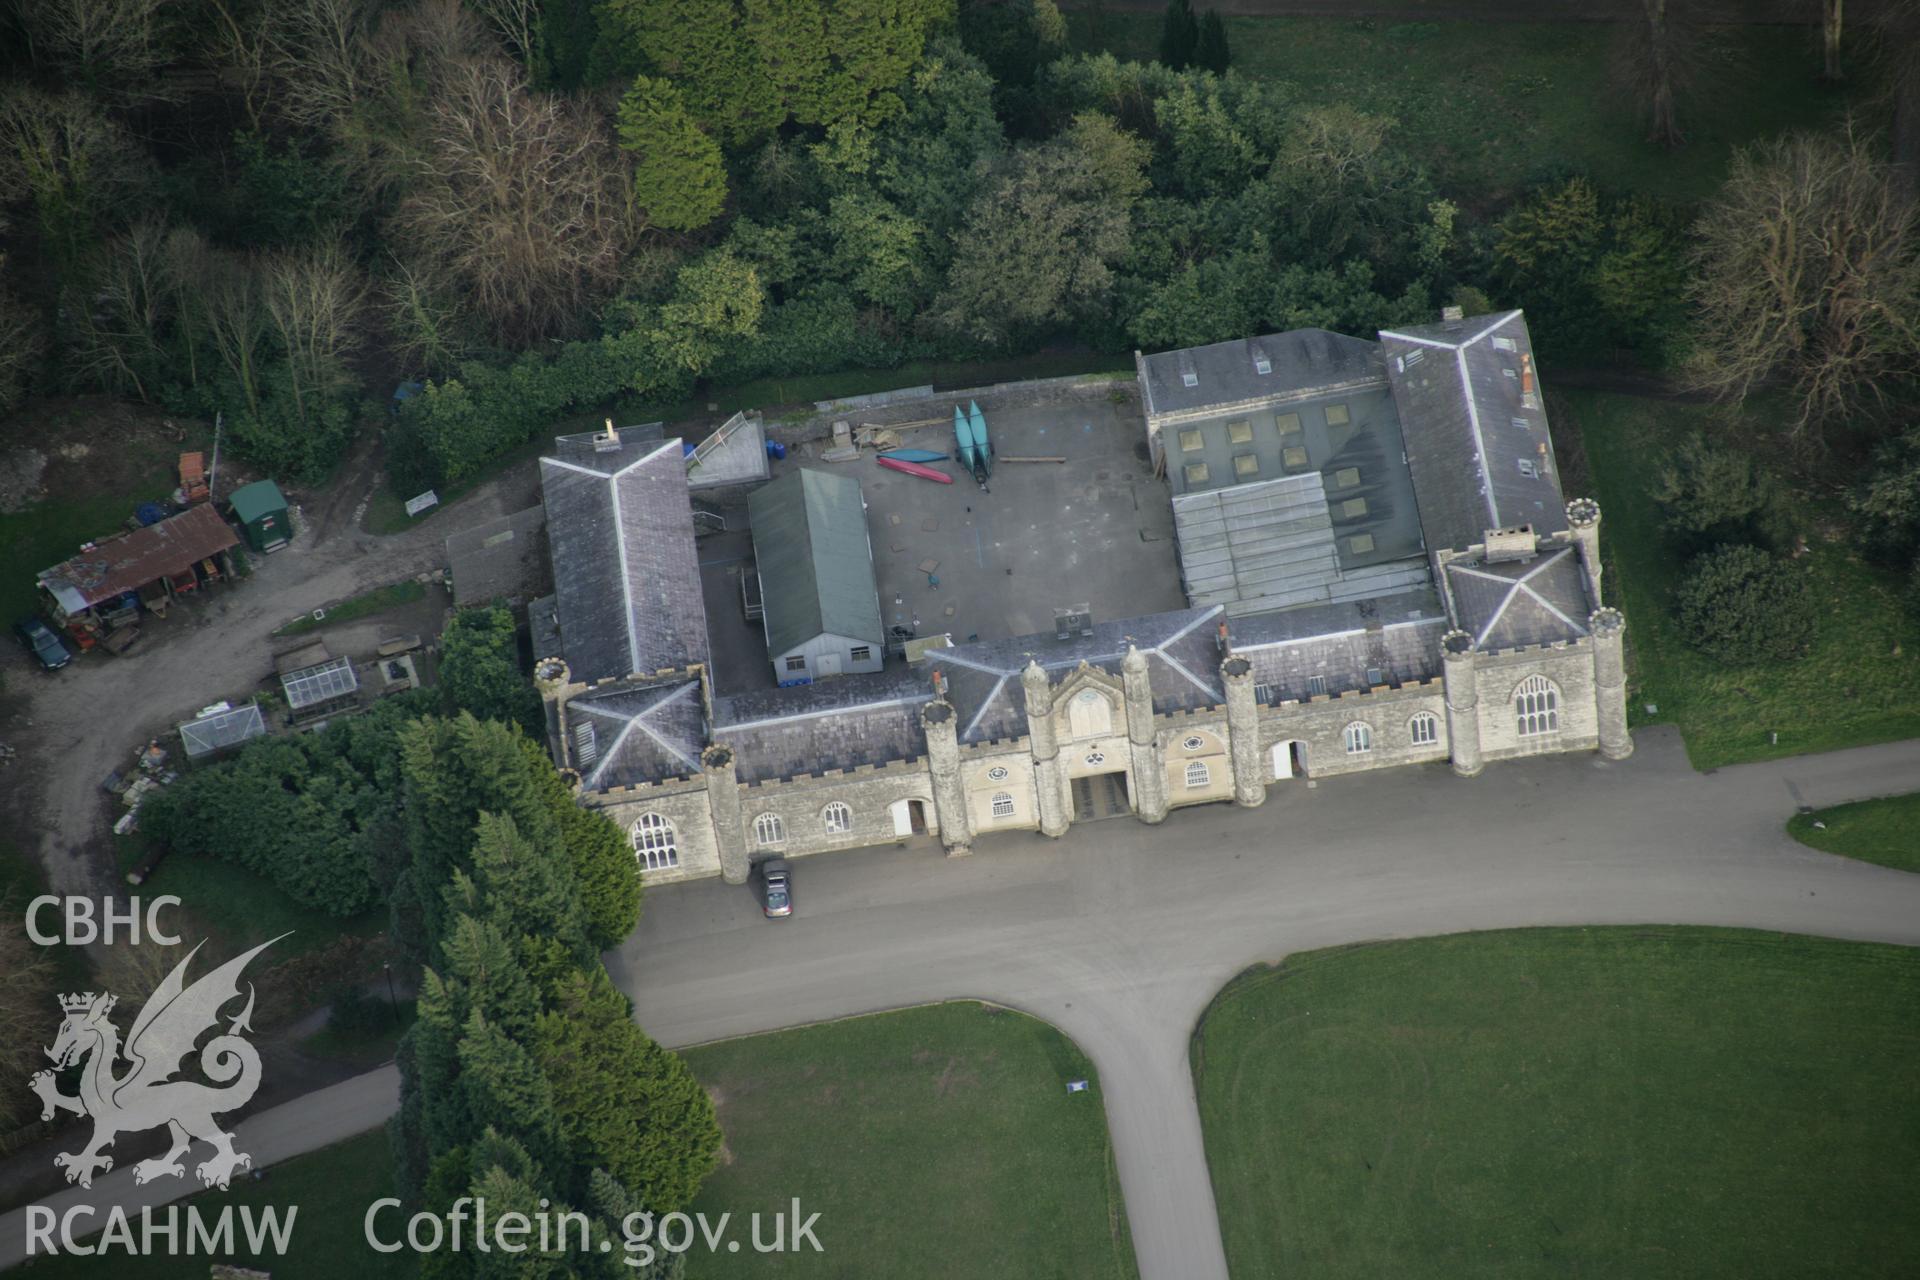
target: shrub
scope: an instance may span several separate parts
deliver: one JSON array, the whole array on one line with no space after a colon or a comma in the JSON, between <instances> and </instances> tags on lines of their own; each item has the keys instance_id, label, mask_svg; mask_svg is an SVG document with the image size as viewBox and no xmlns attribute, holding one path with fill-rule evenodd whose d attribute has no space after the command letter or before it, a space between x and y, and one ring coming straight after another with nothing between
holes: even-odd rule
<instances>
[{"instance_id":1,"label":"shrub","mask_svg":"<svg viewBox=\"0 0 1920 1280\"><path fill-rule=\"evenodd\" d=\"M1920 427L1914 427L1879 447L1864 480L1849 499L1849 508L1860 519L1864 551L1877 560L1899 566L1909 565L1920 555Z\"/></svg>"},{"instance_id":2,"label":"shrub","mask_svg":"<svg viewBox=\"0 0 1920 1280\"><path fill-rule=\"evenodd\" d=\"M1730 664L1789 661L1801 656L1815 635L1814 601L1806 575L1795 566L1751 545L1728 545L1698 556L1678 590L1678 620L1690 643L1716 660Z\"/></svg>"},{"instance_id":3,"label":"shrub","mask_svg":"<svg viewBox=\"0 0 1920 1280\"><path fill-rule=\"evenodd\" d=\"M1657 475L1652 493L1664 511L1664 526L1687 550L1702 550L1722 543L1753 542L1777 551L1790 544L1791 535L1776 486L1748 452L1712 443L1697 433L1686 438L1669 457Z\"/></svg>"}]
</instances>

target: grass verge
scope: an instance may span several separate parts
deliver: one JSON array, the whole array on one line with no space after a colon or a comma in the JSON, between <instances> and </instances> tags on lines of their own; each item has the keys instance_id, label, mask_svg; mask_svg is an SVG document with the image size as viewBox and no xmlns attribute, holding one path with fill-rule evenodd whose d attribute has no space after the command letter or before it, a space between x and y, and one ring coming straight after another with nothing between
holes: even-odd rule
<instances>
[{"instance_id":1,"label":"grass verge","mask_svg":"<svg viewBox=\"0 0 1920 1280\"><path fill-rule=\"evenodd\" d=\"M276 637L302 634L326 626L333 626L376 614L425 597L426 589L422 583L410 580L377 588L327 608L324 619L316 619L309 613L272 632Z\"/></svg>"},{"instance_id":2,"label":"grass verge","mask_svg":"<svg viewBox=\"0 0 1920 1280\"><path fill-rule=\"evenodd\" d=\"M1899 602L1900 582L1860 560L1842 525L1813 506L1796 512L1811 541L1811 552L1799 562L1812 577L1818 604L1817 638L1808 654L1794 663L1725 667L1686 645L1673 618L1672 592L1687 568L1662 539L1659 508L1647 491L1657 461L1686 431L1711 425L1713 411L1700 406L1600 392L1572 392L1563 397L1574 421L1559 420L1562 433L1578 429L1603 513L1602 540L1609 566L1605 586L1609 601L1625 609L1633 664L1628 706L1632 724L1672 722L1683 731L1690 761L1701 768L1920 736L1920 652Z\"/></svg>"},{"instance_id":3,"label":"grass verge","mask_svg":"<svg viewBox=\"0 0 1920 1280\"><path fill-rule=\"evenodd\" d=\"M354 917L341 918L300 905L266 878L233 863L195 855L170 853L138 890L143 896L172 895L179 897L194 939L212 934L222 941L227 954L235 954L260 942L291 933L272 950L277 961L322 948L344 936L375 937L384 935L391 920L384 904ZM145 837L138 832L115 838L115 856L123 873L139 864L150 851Z\"/></svg>"},{"instance_id":4,"label":"grass verge","mask_svg":"<svg viewBox=\"0 0 1920 1280\"><path fill-rule=\"evenodd\" d=\"M1723 929L1545 929L1466 935L1308 953L1242 977L1214 1002L1195 1041L1196 1081L1229 1264L1235 1276L1511 1277L1577 1274L1664 1277L1912 1274L1920 1264L1920 1219L1910 1210L1920 1185L1920 1022L1920 950Z\"/></svg>"},{"instance_id":5,"label":"grass verge","mask_svg":"<svg viewBox=\"0 0 1920 1280\"><path fill-rule=\"evenodd\" d=\"M1908 871L1920 872L1920 793L1867 800L1794 816L1787 824L1788 833L1802 843L1817 850Z\"/></svg>"},{"instance_id":6,"label":"grass verge","mask_svg":"<svg viewBox=\"0 0 1920 1280\"><path fill-rule=\"evenodd\" d=\"M226 1261L270 1272L275 1280L335 1280L346 1275L358 1280L409 1280L419 1274L420 1257L408 1251L383 1256L365 1243L362 1221L370 1203L392 1194L392 1162L384 1129L379 1129L272 1167L260 1181L237 1180L228 1192L207 1191L188 1200L208 1216L228 1205L280 1208L297 1207L287 1255L256 1256L245 1250L218 1257L130 1257L117 1250L110 1258L66 1256L40 1258L19 1273L34 1280L92 1280L109 1274L116 1280L205 1280L212 1260ZM395 1211L382 1221L390 1234L403 1217Z\"/></svg>"},{"instance_id":7,"label":"grass verge","mask_svg":"<svg viewBox=\"0 0 1920 1280\"><path fill-rule=\"evenodd\" d=\"M749 1215L785 1209L796 1195L805 1211L822 1214L815 1230L824 1252L782 1256L778 1270L782 1276L963 1277L988 1276L1131 1277L1136 1271L1097 1083L1092 1066L1069 1040L1048 1025L1020 1014L971 1003L952 1003L725 1042L686 1052L687 1062L716 1099L727 1151L693 1207L710 1215L731 1211L741 1232ZM745 1250L690 1258L689 1274L710 1280L766 1274L768 1259ZM1094 1090L1069 1095L1066 1082L1094 1079Z\"/></svg>"},{"instance_id":8,"label":"grass verge","mask_svg":"<svg viewBox=\"0 0 1920 1280\"><path fill-rule=\"evenodd\" d=\"M1700 84L1679 103L1686 144L1673 152L1646 140L1647 124L1613 69L1622 24L1583 22L1503 22L1227 16L1225 20L1236 73L1286 83L1305 106L1343 105L1396 119L1401 139L1451 193L1470 204L1491 203L1556 172L1583 170L1604 186L1682 201L1697 199L1719 185L1732 147L1794 127L1816 126L1867 100L1871 86L1824 87L1813 28L1754 26L1704 30ZM1108 50L1120 58L1147 61L1156 57L1162 18L1160 12L1099 12L1079 6L1068 16L1075 50Z\"/></svg>"}]
</instances>

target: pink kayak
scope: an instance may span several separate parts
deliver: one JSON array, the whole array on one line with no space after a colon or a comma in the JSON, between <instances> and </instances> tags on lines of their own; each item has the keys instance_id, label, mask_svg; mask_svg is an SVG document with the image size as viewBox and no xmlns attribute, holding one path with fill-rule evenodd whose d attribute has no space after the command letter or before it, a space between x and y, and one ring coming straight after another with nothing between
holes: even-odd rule
<instances>
[{"instance_id":1,"label":"pink kayak","mask_svg":"<svg viewBox=\"0 0 1920 1280\"><path fill-rule=\"evenodd\" d=\"M894 458L882 456L876 459L878 465L910 475L948 485L954 483L951 476L927 466Z\"/></svg>"}]
</instances>

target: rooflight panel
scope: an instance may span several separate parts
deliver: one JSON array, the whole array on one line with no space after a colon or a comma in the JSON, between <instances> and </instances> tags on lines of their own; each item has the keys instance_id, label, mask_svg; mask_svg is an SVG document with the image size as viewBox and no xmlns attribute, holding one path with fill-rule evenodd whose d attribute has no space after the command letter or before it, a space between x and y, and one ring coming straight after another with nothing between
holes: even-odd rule
<instances>
[{"instance_id":1,"label":"rooflight panel","mask_svg":"<svg viewBox=\"0 0 1920 1280\"><path fill-rule=\"evenodd\" d=\"M1234 457L1233 464L1235 475L1241 477L1250 477L1258 474L1259 468L1257 456L1250 454L1241 454Z\"/></svg>"},{"instance_id":2,"label":"rooflight panel","mask_svg":"<svg viewBox=\"0 0 1920 1280\"><path fill-rule=\"evenodd\" d=\"M1350 421L1349 407L1344 403L1327 405L1325 411L1326 422L1330 426L1347 425Z\"/></svg>"},{"instance_id":3,"label":"rooflight panel","mask_svg":"<svg viewBox=\"0 0 1920 1280\"><path fill-rule=\"evenodd\" d=\"M1229 442L1233 444L1247 444L1252 442L1253 436L1251 424L1248 420L1234 420L1227 424Z\"/></svg>"},{"instance_id":4,"label":"rooflight panel","mask_svg":"<svg viewBox=\"0 0 1920 1280\"><path fill-rule=\"evenodd\" d=\"M1204 434L1199 428L1188 428L1180 430L1179 435L1180 444L1183 451L1192 452L1201 450L1204 446Z\"/></svg>"}]
</instances>

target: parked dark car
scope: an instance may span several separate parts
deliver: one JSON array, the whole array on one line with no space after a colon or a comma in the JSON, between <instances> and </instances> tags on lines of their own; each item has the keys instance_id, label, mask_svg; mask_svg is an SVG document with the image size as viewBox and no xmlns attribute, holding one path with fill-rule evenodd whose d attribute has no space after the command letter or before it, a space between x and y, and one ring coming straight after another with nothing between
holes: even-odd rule
<instances>
[{"instance_id":1,"label":"parked dark car","mask_svg":"<svg viewBox=\"0 0 1920 1280\"><path fill-rule=\"evenodd\" d=\"M764 914L769 918L783 918L791 915L793 910L789 864L783 859L773 859L760 864L760 872Z\"/></svg>"},{"instance_id":2,"label":"parked dark car","mask_svg":"<svg viewBox=\"0 0 1920 1280\"><path fill-rule=\"evenodd\" d=\"M71 653L60 639L47 625L37 618L25 618L14 623L15 632L44 669L50 671L65 667L71 660Z\"/></svg>"}]
</instances>

